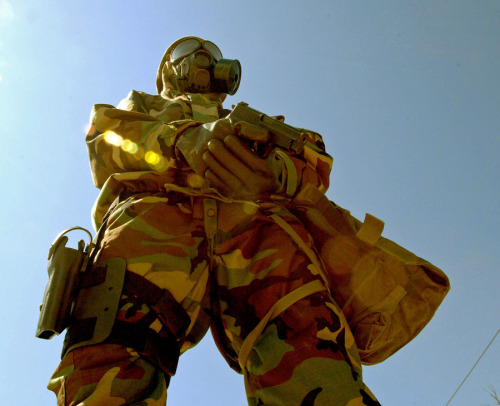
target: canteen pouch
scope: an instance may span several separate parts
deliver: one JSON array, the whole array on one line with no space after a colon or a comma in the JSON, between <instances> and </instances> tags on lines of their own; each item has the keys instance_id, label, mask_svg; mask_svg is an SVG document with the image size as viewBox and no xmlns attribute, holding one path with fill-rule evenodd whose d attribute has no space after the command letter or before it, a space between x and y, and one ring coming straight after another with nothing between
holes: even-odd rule
<instances>
[{"instance_id":1,"label":"canteen pouch","mask_svg":"<svg viewBox=\"0 0 500 406\"><path fill-rule=\"evenodd\" d=\"M88 233L92 242L92 235L88 230L80 227L73 227L62 232L58 235L49 250L48 259L49 261L47 270L49 278L40 308L40 313L36 333L36 337L44 339L50 339L55 335L60 334L68 325L78 284L79 273L86 268L88 261L90 252L93 246L91 241L87 246L83 240L79 241L77 249L66 247L69 238L65 234L73 230L81 230Z\"/></svg>"}]
</instances>

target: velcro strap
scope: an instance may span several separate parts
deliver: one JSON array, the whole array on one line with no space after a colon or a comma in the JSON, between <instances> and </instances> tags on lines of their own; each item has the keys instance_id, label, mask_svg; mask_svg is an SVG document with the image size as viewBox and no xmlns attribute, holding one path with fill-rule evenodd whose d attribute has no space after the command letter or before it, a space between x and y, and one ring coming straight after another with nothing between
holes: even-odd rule
<instances>
[{"instance_id":1,"label":"velcro strap","mask_svg":"<svg viewBox=\"0 0 500 406\"><path fill-rule=\"evenodd\" d=\"M147 305L157 314L159 319L175 338L179 339L183 337L191 322L190 318L184 308L179 304L168 290L161 288L149 281L145 278L133 272L127 271L125 275L125 281L123 289L123 293L133 295L139 298L143 303ZM87 288L100 285L104 282L106 275L106 266L97 266L89 272L83 273L80 279L80 288Z\"/></svg>"},{"instance_id":2,"label":"velcro strap","mask_svg":"<svg viewBox=\"0 0 500 406\"><path fill-rule=\"evenodd\" d=\"M176 300L170 292L157 286L143 277L133 272L128 271L126 275L125 280L124 292L135 295L151 308L157 314L159 319L176 339L182 338L191 322L190 318L186 311Z\"/></svg>"},{"instance_id":3,"label":"velcro strap","mask_svg":"<svg viewBox=\"0 0 500 406\"><path fill-rule=\"evenodd\" d=\"M281 159L285 166L286 170L286 187L285 192L287 196L293 196L297 189L298 182L298 178L297 171L295 165L288 155L282 151L276 148L276 153Z\"/></svg>"},{"instance_id":4,"label":"velcro strap","mask_svg":"<svg viewBox=\"0 0 500 406\"><path fill-rule=\"evenodd\" d=\"M81 273L79 277L79 289L85 289L99 285L104 283L106 275L107 267L106 265L100 265L95 267L90 271Z\"/></svg>"},{"instance_id":5,"label":"velcro strap","mask_svg":"<svg viewBox=\"0 0 500 406\"><path fill-rule=\"evenodd\" d=\"M356 233L356 237L370 245L374 247L381 235L383 231L384 225L383 221L367 213L366 213L364 222L361 227Z\"/></svg>"},{"instance_id":6,"label":"velcro strap","mask_svg":"<svg viewBox=\"0 0 500 406\"><path fill-rule=\"evenodd\" d=\"M110 336L105 343L119 344L123 346L132 348L151 361L159 367L167 374L171 376L175 374L180 354L180 343L172 336L161 336L153 330L145 327L142 323L128 323L117 319Z\"/></svg>"}]
</instances>

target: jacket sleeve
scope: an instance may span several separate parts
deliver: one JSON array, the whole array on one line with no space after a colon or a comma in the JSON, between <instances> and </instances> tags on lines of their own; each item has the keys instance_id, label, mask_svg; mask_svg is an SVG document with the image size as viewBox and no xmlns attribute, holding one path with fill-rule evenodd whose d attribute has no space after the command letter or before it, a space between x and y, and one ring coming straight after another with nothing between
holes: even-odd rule
<instances>
[{"instance_id":1,"label":"jacket sleeve","mask_svg":"<svg viewBox=\"0 0 500 406\"><path fill-rule=\"evenodd\" d=\"M332 157L326 153L322 137L317 133L306 131L307 139L303 152L299 155L290 153L280 149L276 149L276 154L280 160L282 165L281 180L281 189L277 192L290 198L294 196L307 185L311 184L323 192L327 191L329 184L329 178L333 161Z\"/></svg>"},{"instance_id":2,"label":"jacket sleeve","mask_svg":"<svg viewBox=\"0 0 500 406\"><path fill-rule=\"evenodd\" d=\"M178 163L175 157L175 144L178 134L186 128L197 123L190 120L184 120L179 106L171 106L171 110L163 108L162 114L151 115L151 111L156 112L164 106L154 106L158 101L157 97L133 91L116 107L105 104L98 104L93 107L91 114L89 131L86 138L92 175L95 186L101 188L111 174L123 172L148 171L162 172L170 168L176 168Z\"/></svg>"}]
</instances>

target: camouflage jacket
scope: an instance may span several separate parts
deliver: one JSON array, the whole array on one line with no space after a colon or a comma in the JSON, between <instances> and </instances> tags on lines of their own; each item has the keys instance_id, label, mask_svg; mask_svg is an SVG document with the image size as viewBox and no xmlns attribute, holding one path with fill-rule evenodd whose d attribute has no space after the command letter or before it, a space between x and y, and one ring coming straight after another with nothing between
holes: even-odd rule
<instances>
[{"instance_id":1,"label":"camouflage jacket","mask_svg":"<svg viewBox=\"0 0 500 406\"><path fill-rule=\"evenodd\" d=\"M105 213L118 194L125 190L129 193L156 192L168 189L180 190L189 194L203 194L207 196L217 194L203 178L194 173L190 167L177 158L175 145L180 134L187 128L218 119L222 111L221 103L211 100L208 96L197 94L188 95L183 94L169 100L159 95L152 95L132 90L127 97L121 101L117 107L105 104L96 104L91 112L89 133L86 138L92 175L95 186L102 189L93 209L94 227L98 228ZM303 152L299 155L293 155L285 151L280 151L278 155L282 166L282 185L277 194L262 196L262 199L290 199L299 192L304 185L311 184L323 192L327 191L332 163L332 159L325 151L321 135L310 132Z\"/></svg>"}]
</instances>

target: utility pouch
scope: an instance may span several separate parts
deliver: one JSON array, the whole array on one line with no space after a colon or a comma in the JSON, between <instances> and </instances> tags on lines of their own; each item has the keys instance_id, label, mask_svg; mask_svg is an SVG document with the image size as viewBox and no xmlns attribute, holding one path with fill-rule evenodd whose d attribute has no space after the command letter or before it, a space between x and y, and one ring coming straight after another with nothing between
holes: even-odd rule
<instances>
[{"instance_id":1,"label":"utility pouch","mask_svg":"<svg viewBox=\"0 0 500 406\"><path fill-rule=\"evenodd\" d=\"M363 364L372 365L383 361L409 342L428 324L450 289L449 279L443 271L392 241L381 236L384 222L368 214L363 223L351 216L350 212L329 201L323 193L309 183L294 198L294 214L305 224L315 243L315 248L319 251L324 264L332 295L341 308L351 328Z\"/></svg>"},{"instance_id":2,"label":"utility pouch","mask_svg":"<svg viewBox=\"0 0 500 406\"><path fill-rule=\"evenodd\" d=\"M49 250L48 259L48 271L49 279L46 286L40 310L40 314L36 333L36 337L44 339L51 339L54 335L58 335L68 326L75 296L78 284L79 274L86 268L90 254L94 246L92 242L92 234L86 229L79 227L74 227L63 231L56 238ZM66 247L69 238L64 234L74 230L81 230L87 233L90 237L90 243L86 245L83 239L79 241L77 249Z\"/></svg>"}]
</instances>

